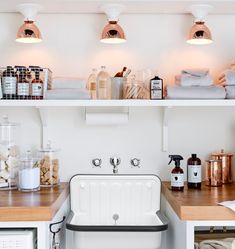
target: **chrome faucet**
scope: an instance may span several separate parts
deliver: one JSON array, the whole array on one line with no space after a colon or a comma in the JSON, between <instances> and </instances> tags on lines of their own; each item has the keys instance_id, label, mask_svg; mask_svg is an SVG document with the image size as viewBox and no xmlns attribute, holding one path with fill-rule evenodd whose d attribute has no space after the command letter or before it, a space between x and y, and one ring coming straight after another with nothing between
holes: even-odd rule
<instances>
[{"instance_id":1,"label":"chrome faucet","mask_svg":"<svg viewBox=\"0 0 235 249\"><path fill-rule=\"evenodd\" d=\"M114 174L118 173L118 166L121 162L121 159L117 157L113 157L111 158L110 159L110 163L113 167L113 172Z\"/></svg>"}]
</instances>

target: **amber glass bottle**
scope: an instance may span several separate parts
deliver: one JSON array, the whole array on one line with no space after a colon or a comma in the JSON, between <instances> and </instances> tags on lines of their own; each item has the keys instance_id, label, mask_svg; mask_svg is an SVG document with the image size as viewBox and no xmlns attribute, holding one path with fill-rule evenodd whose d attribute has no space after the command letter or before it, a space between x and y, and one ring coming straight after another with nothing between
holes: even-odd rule
<instances>
[{"instance_id":1,"label":"amber glass bottle","mask_svg":"<svg viewBox=\"0 0 235 249\"><path fill-rule=\"evenodd\" d=\"M196 154L192 154L190 158L188 159L187 164L187 172L188 188L200 189L201 187L201 180L202 182L201 175L201 161L197 156Z\"/></svg>"},{"instance_id":2,"label":"amber glass bottle","mask_svg":"<svg viewBox=\"0 0 235 249\"><path fill-rule=\"evenodd\" d=\"M175 163L175 167L171 172L171 190L176 191L183 191L184 189L184 172L182 168L180 166L180 161L183 160L183 157L179 155L170 155L171 161L170 159L169 165L173 160Z\"/></svg>"}]
</instances>

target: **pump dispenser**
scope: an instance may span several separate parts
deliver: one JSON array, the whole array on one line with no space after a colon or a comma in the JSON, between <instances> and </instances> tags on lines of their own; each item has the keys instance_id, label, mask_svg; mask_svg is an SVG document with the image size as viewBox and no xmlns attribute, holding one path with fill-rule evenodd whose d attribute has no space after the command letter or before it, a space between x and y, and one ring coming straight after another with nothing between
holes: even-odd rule
<instances>
[{"instance_id":1,"label":"pump dispenser","mask_svg":"<svg viewBox=\"0 0 235 249\"><path fill-rule=\"evenodd\" d=\"M183 160L183 157L179 155L169 155L169 156L171 159L168 165L173 161L175 162L175 167L171 172L171 189L174 191L183 191L184 187L184 174L183 170L180 166L180 161Z\"/></svg>"}]
</instances>

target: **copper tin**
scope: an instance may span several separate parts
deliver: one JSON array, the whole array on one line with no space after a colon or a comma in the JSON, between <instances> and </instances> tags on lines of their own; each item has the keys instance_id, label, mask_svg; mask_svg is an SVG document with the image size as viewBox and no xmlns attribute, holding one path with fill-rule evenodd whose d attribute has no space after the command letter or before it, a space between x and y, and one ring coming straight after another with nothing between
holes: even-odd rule
<instances>
[{"instance_id":1,"label":"copper tin","mask_svg":"<svg viewBox=\"0 0 235 249\"><path fill-rule=\"evenodd\" d=\"M217 153L213 153L211 157L211 159L218 160L222 160L222 183L224 184L231 183L233 182L232 177L232 160L233 154L229 153L225 153L223 149L221 151Z\"/></svg>"},{"instance_id":2,"label":"copper tin","mask_svg":"<svg viewBox=\"0 0 235 249\"><path fill-rule=\"evenodd\" d=\"M206 160L206 185L208 186L212 186L217 187L222 185L222 160Z\"/></svg>"}]
</instances>

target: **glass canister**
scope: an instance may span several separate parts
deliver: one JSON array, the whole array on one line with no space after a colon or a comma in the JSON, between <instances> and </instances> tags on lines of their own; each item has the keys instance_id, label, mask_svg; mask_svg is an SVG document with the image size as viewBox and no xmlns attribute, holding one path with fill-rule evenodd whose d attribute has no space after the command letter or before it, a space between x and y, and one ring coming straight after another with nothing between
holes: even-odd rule
<instances>
[{"instance_id":1,"label":"glass canister","mask_svg":"<svg viewBox=\"0 0 235 249\"><path fill-rule=\"evenodd\" d=\"M7 190L17 188L17 183L19 164L19 154L20 154L19 150L18 141L17 136L18 138L18 132L19 124L9 122L8 117L4 115L3 120L3 121L0 125L0 190Z\"/></svg>"},{"instance_id":2,"label":"glass canister","mask_svg":"<svg viewBox=\"0 0 235 249\"><path fill-rule=\"evenodd\" d=\"M40 183L41 187L51 187L55 186L59 184L59 162L58 155L59 150L57 149L53 149L51 146L51 142L48 142L47 147L40 150L41 155L40 166Z\"/></svg>"},{"instance_id":3,"label":"glass canister","mask_svg":"<svg viewBox=\"0 0 235 249\"><path fill-rule=\"evenodd\" d=\"M214 152L211 156L212 159L217 160L222 160L222 182L223 184L232 183L232 160L233 154L229 153L225 153L223 149L219 152L215 153Z\"/></svg>"},{"instance_id":4,"label":"glass canister","mask_svg":"<svg viewBox=\"0 0 235 249\"><path fill-rule=\"evenodd\" d=\"M38 159L33 157L31 151L27 151L26 156L20 160L20 167L18 181L18 190L25 192L36 191L40 190L40 171Z\"/></svg>"}]
</instances>

